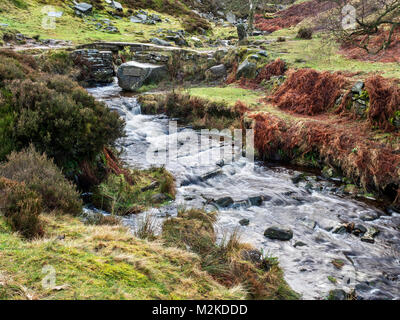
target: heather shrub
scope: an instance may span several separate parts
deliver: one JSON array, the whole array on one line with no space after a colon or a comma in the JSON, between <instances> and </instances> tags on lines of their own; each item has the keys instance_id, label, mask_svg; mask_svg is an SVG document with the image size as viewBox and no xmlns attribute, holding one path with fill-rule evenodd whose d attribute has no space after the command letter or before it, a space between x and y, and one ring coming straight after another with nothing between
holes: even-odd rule
<instances>
[{"instance_id":1,"label":"heather shrub","mask_svg":"<svg viewBox=\"0 0 400 320\"><path fill-rule=\"evenodd\" d=\"M22 183L34 193L40 195L43 200L44 211L50 212L55 211L75 215L80 214L82 210L82 203L74 185L66 179L59 168L54 164L52 160L48 159L45 154L41 154L36 151L32 145L30 147L20 152L12 152L8 157L8 161L0 166L0 176Z\"/></svg>"},{"instance_id":2,"label":"heather shrub","mask_svg":"<svg viewBox=\"0 0 400 320\"><path fill-rule=\"evenodd\" d=\"M297 38L302 39L312 39L313 31L311 28L303 27L301 27L298 32L297 37Z\"/></svg>"},{"instance_id":3,"label":"heather shrub","mask_svg":"<svg viewBox=\"0 0 400 320\"><path fill-rule=\"evenodd\" d=\"M49 157L54 158L55 163L63 168L66 174L76 173L80 163L85 160L92 161L101 151L105 145L113 144L115 140L123 135L123 122L116 113L109 110L102 104L96 101L67 77L60 76L41 78L37 81L28 80L14 80L7 87L10 93L7 104L12 106L14 111L14 123L13 130L6 138L13 142L19 150L33 143L37 150L46 153ZM4 153L0 145L0 155Z\"/></svg>"},{"instance_id":4,"label":"heather shrub","mask_svg":"<svg viewBox=\"0 0 400 320\"><path fill-rule=\"evenodd\" d=\"M0 161L4 160L11 151L19 151L33 144L38 152L45 152L70 178L80 174L80 167L83 162L93 163L104 147L113 144L115 140L122 136L124 125L118 114L110 110L102 103L98 102L74 81L69 77L56 74L66 72L65 68L69 68L70 62L62 52L44 55L38 59L43 70L51 73L39 72L36 61L31 56L19 54L5 50L0 50Z\"/></svg>"},{"instance_id":5,"label":"heather shrub","mask_svg":"<svg viewBox=\"0 0 400 320\"><path fill-rule=\"evenodd\" d=\"M32 190L23 183L19 183L2 177L0 179L0 210L4 215L14 231L18 232L25 237L30 239L43 235L43 228L39 216L42 211L42 199L39 194Z\"/></svg>"},{"instance_id":6,"label":"heather shrub","mask_svg":"<svg viewBox=\"0 0 400 320\"><path fill-rule=\"evenodd\" d=\"M42 71L47 73L63 75L68 75L69 77L76 78L79 72L75 68L73 61L71 58L69 53L65 51L55 51L57 52L52 52L43 55L39 58Z\"/></svg>"},{"instance_id":7,"label":"heather shrub","mask_svg":"<svg viewBox=\"0 0 400 320\"><path fill-rule=\"evenodd\" d=\"M25 77L25 73L23 69L14 59L7 57L0 56L0 85L3 81L7 80L18 79L24 79Z\"/></svg>"}]
</instances>

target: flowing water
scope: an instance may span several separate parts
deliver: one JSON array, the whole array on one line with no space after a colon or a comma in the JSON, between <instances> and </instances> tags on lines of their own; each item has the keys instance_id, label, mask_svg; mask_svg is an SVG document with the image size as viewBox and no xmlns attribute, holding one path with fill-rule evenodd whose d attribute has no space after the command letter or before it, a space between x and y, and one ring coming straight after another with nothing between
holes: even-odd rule
<instances>
[{"instance_id":1,"label":"flowing water","mask_svg":"<svg viewBox=\"0 0 400 320\"><path fill-rule=\"evenodd\" d=\"M115 82L108 86L88 89L92 95L120 113L126 121L126 137L120 143L124 151L123 158L132 167L147 168L153 165L148 156L148 150L162 150L167 141L178 141L177 156L166 163L166 168L175 175L177 183L177 196L174 202L160 209L154 209L150 212L161 219L175 215L180 207L203 207L209 210L219 209L219 216L216 227L220 237L238 228L243 242L249 243L267 255L277 257L289 285L306 299L323 299L331 289L343 289L347 292L355 288L359 299L400 299L400 214L393 211L389 214L375 207L344 196L336 184L308 173L306 180L295 184L293 180L300 172L282 167L271 167L259 162L254 164L248 158L240 156L234 162L222 163L219 152L227 145L214 139L198 148L195 137L199 137L198 133L188 134L187 128L178 128L176 132L170 132L168 117L142 115L135 97L124 96ZM375 238L375 243L363 242L360 237L347 232L337 233L332 232L340 225L349 222L359 224L370 230L376 229L380 232ZM293 237L290 241L270 240L264 236L265 229L274 225L293 229ZM133 227L141 215L125 219L125 223ZM341 269L331 263L337 258L345 263ZM238 223L243 219L248 219L249 223L246 227Z\"/></svg>"}]
</instances>

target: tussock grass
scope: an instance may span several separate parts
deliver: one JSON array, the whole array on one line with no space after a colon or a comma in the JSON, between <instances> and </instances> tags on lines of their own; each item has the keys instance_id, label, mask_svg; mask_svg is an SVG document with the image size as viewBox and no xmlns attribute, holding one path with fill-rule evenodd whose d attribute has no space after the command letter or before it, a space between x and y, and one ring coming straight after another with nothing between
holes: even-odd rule
<instances>
[{"instance_id":1,"label":"tussock grass","mask_svg":"<svg viewBox=\"0 0 400 320\"><path fill-rule=\"evenodd\" d=\"M271 265L259 255L259 259L252 260L248 258L252 249L249 245L241 243L237 231L226 237L218 244L213 225L216 220L216 213L206 213L205 211L197 209L190 210L181 210L176 218L172 218L165 221L163 225L162 238L166 245L171 246L177 246L181 248L186 248L199 255L202 269L208 272L215 279L220 283L229 288L242 287L248 292L247 298L258 299L295 299L299 296L291 290L283 279L282 271L276 263Z\"/></svg>"}]
</instances>

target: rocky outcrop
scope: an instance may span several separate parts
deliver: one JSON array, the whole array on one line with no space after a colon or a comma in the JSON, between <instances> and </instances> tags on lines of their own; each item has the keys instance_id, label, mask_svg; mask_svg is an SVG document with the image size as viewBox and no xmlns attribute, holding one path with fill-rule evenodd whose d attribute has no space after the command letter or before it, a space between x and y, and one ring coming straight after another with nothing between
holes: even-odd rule
<instances>
[{"instance_id":1,"label":"rocky outcrop","mask_svg":"<svg viewBox=\"0 0 400 320\"><path fill-rule=\"evenodd\" d=\"M158 65L146 63L142 63L134 61L130 61L121 65L118 69L117 75L118 79L119 86L123 89L129 91L136 91L141 87L146 84L153 83L157 83L163 80L168 77L168 72L166 66L162 65Z\"/></svg>"},{"instance_id":2,"label":"rocky outcrop","mask_svg":"<svg viewBox=\"0 0 400 320\"><path fill-rule=\"evenodd\" d=\"M241 77L248 78L254 78L257 70L257 65L254 63L246 59L246 60L241 63L238 68L236 75L237 79L240 79Z\"/></svg>"},{"instance_id":3,"label":"rocky outcrop","mask_svg":"<svg viewBox=\"0 0 400 320\"><path fill-rule=\"evenodd\" d=\"M78 50L75 50L71 55L75 65L81 69L81 73L80 80L87 82L111 83L115 74L115 71L113 63L113 56L111 51L101 51L94 49L82 49Z\"/></svg>"}]
</instances>

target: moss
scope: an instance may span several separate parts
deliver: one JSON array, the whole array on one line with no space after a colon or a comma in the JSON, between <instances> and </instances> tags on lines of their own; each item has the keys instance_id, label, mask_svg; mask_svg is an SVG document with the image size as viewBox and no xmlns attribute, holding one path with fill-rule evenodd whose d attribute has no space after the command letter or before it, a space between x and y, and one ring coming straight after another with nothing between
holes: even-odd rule
<instances>
[{"instance_id":1,"label":"moss","mask_svg":"<svg viewBox=\"0 0 400 320\"><path fill-rule=\"evenodd\" d=\"M331 276L329 276L327 277L330 282L334 284L338 283L337 282L337 279Z\"/></svg>"}]
</instances>

